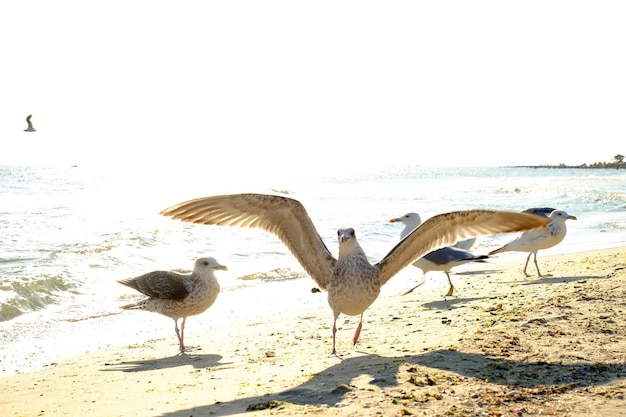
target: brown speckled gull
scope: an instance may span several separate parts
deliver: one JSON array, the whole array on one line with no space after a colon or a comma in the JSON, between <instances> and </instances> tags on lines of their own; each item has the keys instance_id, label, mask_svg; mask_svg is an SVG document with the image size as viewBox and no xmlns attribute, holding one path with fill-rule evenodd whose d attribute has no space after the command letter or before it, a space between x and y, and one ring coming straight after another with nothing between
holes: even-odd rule
<instances>
[{"instance_id":1,"label":"brown speckled gull","mask_svg":"<svg viewBox=\"0 0 626 417\"><path fill-rule=\"evenodd\" d=\"M299 201L282 196L259 194L235 194L200 198L184 202L163 210L161 214L183 221L201 224L259 228L276 235L288 248L319 287L328 292L328 302L334 314L332 355L338 355L335 347L336 323L339 314L360 315L360 321L353 338L353 344L357 343L362 326L363 313L378 297L381 286L402 269L428 252L471 237L533 229L547 225L547 220L535 215L483 210L459 211L434 216L405 237L380 261L372 265L357 241L354 228L338 229L339 252L336 260L320 237L304 207Z\"/></svg>"},{"instance_id":2,"label":"brown speckled gull","mask_svg":"<svg viewBox=\"0 0 626 417\"><path fill-rule=\"evenodd\" d=\"M186 317L199 314L205 311L215 302L220 290L219 284L214 274L214 270L227 270L225 266L219 264L214 258L207 257L196 259L192 274L183 274L172 271L155 271L136 277L117 281L136 290L149 297L135 303L126 305L120 308L132 310L137 309L159 313L173 319L175 323L175 331L178 339L181 352L189 351L192 347L184 347L184 333ZM178 321L182 317L181 329L178 326Z\"/></svg>"}]
</instances>

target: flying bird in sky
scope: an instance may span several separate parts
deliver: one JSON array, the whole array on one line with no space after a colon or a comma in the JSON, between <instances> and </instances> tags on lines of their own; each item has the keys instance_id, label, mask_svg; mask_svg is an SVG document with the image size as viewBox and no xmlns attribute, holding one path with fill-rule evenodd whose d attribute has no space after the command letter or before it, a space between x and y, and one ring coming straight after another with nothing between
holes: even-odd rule
<instances>
[{"instance_id":1,"label":"flying bird in sky","mask_svg":"<svg viewBox=\"0 0 626 417\"><path fill-rule=\"evenodd\" d=\"M32 118L32 114L27 116L26 121L28 125L28 127L23 131L28 132L34 132L36 131L33 126L31 119Z\"/></svg>"}]
</instances>

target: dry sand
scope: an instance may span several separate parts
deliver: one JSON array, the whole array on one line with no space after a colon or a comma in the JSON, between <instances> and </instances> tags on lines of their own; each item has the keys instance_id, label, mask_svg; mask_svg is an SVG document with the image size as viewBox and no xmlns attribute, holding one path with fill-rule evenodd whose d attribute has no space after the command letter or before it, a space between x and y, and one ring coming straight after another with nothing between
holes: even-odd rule
<instances>
[{"instance_id":1,"label":"dry sand","mask_svg":"<svg viewBox=\"0 0 626 417\"><path fill-rule=\"evenodd\" d=\"M162 340L153 340L137 345L100 350L47 367L37 372L0 378L0 407L3 416L155 416L290 415L390 416L403 415L474 416L609 416L626 414L626 291L626 247L539 258L543 273L553 273L553 277L525 279L522 274L523 260L494 263L451 275L456 288L454 297L443 298L447 285L444 274L429 273L429 279L441 280L441 286L417 290L408 296L381 296L366 312L362 338L354 349L349 345L358 320L341 316L337 348L348 353L341 359L330 356L332 315L328 306L228 327L219 327L199 335L189 326L188 342L202 345L202 350L178 356L176 340L167 331Z\"/></svg>"}]
</instances>

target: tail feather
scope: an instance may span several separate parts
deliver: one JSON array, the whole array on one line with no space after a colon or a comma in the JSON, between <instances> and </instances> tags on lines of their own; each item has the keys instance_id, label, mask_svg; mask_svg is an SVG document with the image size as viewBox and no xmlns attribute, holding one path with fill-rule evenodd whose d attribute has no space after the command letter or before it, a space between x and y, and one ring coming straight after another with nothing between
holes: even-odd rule
<instances>
[{"instance_id":1,"label":"tail feather","mask_svg":"<svg viewBox=\"0 0 626 417\"><path fill-rule=\"evenodd\" d=\"M145 309L145 304L142 300L141 302L134 303L121 306L120 308L123 309L127 310L138 309Z\"/></svg>"},{"instance_id":2,"label":"tail feather","mask_svg":"<svg viewBox=\"0 0 626 417\"><path fill-rule=\"evenodd\" d=\"M505 246L503 246L501 247L490 252L489 251L489 255L493 255L499 253L507 251L507 247Z\"/></svg>"},{"instance_id":3,"label":"tail feather","mask_svg":"<svg viewBox=\"0 0 626 417\"><path fill-rule=\"evenodd\" d=\"M489 258L489 255L480 255L471 259L472 262L488 262L485 260Z\"/></svg>"}]
</instances>

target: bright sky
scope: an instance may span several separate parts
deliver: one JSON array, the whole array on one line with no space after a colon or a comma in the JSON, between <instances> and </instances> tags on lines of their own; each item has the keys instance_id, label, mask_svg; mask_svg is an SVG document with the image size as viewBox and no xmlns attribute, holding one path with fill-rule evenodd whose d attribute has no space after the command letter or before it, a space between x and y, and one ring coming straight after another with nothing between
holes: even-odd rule
<instances>
[{"instance_id":1,"label":"bright sky","mask_svg":"<svg viewBox=\"0 0 626 417\"><path fill-rule=\"evenodd\" d=\"M0 87L0 137L6 158L27 147L34 159L39 147L47 154L57 149L102 160L117 157L158 162L170 157L235 166L241 162L272 165L320 162L324 169L344 169L351 164L373 162L424 165L465 165L576 164L610 160L614 154L626 154L626 4L622 1L210 1L19 1L0 3L1 68ZM25 117L32 112L37 133L24 133Z\"/></svg>"}]
</instances>

